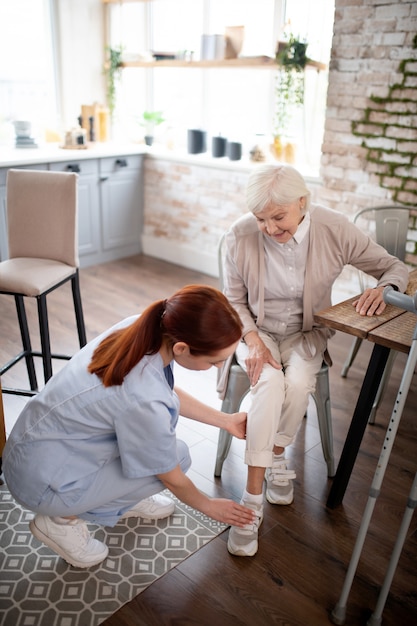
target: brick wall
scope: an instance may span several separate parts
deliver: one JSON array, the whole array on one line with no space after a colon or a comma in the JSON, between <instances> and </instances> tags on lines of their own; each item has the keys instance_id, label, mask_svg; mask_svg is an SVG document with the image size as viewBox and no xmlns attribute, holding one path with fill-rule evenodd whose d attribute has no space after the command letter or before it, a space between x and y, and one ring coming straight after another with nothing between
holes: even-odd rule
<instances>
[{"instance_id":1,"label":"brick wall","mask_svg":"<svg viewBox=\"0 0 417 626\"><path fill-rule=\"evenodd\" d=\"M335 19L330 68L324 141L322 150L321 173L323 184L319 192L321 202L350 215L362 208L379 204L400 203L417 206L417 50L414 45L417 29L417 2L384 0L335 0ZM417 240L416 219L412 216L407 261L417 266Z\"/></svg>"}]
</instances>

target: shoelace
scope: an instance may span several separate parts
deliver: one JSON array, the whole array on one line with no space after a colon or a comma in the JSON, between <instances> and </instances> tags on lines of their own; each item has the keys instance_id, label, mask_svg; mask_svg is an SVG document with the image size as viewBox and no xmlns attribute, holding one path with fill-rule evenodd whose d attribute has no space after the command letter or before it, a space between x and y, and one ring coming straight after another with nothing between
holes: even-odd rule
<instances>
[{"instance_id":1,"label":"shoelace","mask_svg":"<svg viewBox=\"0 0 417 626\"><path fill-rule=\"evenodd\" d=\"M80 539L89 541L91 537L87 525L83 520L78 519L69 522L69 525L73 526Z\"/></svg>"},{"instance_id":2,"label":"shoelace","mask_svg":"<svg viewBox=\"0 0 417 626\"><path fill-rule=\"evenodd\" d=\"M295 471L287 469L286 463L284 460L279 462L275 462L270 469L269 475L269 479L274 485L279 486L284 486L288 485L289 481L296 478Z\"/></svg>"}]
</instances>

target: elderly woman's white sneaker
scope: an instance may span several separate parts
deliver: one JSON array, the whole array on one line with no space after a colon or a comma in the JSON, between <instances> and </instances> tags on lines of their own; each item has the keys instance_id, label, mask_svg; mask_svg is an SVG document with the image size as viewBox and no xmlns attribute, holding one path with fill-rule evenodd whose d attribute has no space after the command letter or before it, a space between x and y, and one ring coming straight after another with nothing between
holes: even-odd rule
<instances>
[{"instance_id":1,"label":"elderly woman's white sneaker","mask_svg":"<svg viewBox=\"0 0 417 626\"><path fill-rule=\"evenodd\" d=\"M258 550L258 530L263 518L263 506L249 501L242 500L241 503L245 506L254 510L256 514L255 520L250 524L248 524L243 527L231 526L229 533L227 546L229 553L230 553L236 556L254 556Z\"/></svg>"},{"instance_id":2,"label":"elderly woman's white sneaker","mask_svg":"<svg viewBox=\"0 0 417 626\"><path fill-rule=\"evenodd\" d=\"M29 524L32 534L40 541L48 546L68 563L74 567L85 568L92 567L102 562L108 556L108 547L103 543L95 539L90 534L86 522L80 519L71 520L66 523L57 523L50 517L38 514L34 518Z\"/></svg>"}]
</instances>

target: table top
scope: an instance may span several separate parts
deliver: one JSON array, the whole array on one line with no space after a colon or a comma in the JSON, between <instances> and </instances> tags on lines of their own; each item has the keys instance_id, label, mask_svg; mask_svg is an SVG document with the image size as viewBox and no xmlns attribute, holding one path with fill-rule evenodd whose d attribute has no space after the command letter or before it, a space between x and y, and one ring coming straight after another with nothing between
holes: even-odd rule
<instances>
[{"instance_id":1,"label":"table top","mask_svg":"<svg viewBox=\"0 0 417 626\"><path fill-rule=\"evenodd\" d=\"M315 321L323 325L378 344L399 351L408 353L410 348L415 328L417 324L417 316L398 307L388 304L381 315L368 317L359 315L351 303L358 299L358 295L347 300L327 308L313 316ZM417 276L417 269L411 272L409 283L406 293L412 293L416 290L415 283Z\"/></svg>"}]
</instances>

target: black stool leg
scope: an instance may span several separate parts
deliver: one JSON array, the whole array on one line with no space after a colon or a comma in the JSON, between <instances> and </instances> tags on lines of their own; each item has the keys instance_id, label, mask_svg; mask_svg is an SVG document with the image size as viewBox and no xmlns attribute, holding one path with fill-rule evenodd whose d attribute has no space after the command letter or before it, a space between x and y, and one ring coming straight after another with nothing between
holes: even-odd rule
<instances>
[{"instance_id":1,"label":"black stool leg","mask_svg":"<svg viewBox=\"0 0 417 626\"><path fill-rule=\"evenodd\" d=\"M30 386L30 390L36 391L38 387L35 368L29 332L24 302L24 297L21 295L15 295L15 301L17 314L25 358Z\"/></svg>"},{"instance_id":2,"label":"black stool leg","mask_svg":"<svg viewBox=\"0 0 417 626\"><path fill-rule=\"evenodd\" d=\"M87 341L82 307L81 298L79 278L79 273L77 268L76 274L72 277L71 281L75 313L79 340L80 346L81 348L86 345Z\"/></svg>"},{"instance_id":3,"label":"black stool leg","mask_svg":"<svg viewBox=\"0 0 417 626\"><path fill-rule=\"evenodd\" d=\"M42 356L45 384L52 376L52 364L49 331L47 308L46 299L46 295L44 294L37 296L38 311Z\"/></svg>"}]
</instances>

